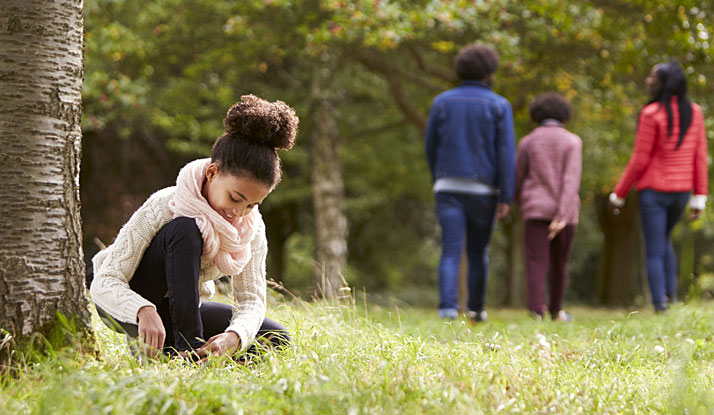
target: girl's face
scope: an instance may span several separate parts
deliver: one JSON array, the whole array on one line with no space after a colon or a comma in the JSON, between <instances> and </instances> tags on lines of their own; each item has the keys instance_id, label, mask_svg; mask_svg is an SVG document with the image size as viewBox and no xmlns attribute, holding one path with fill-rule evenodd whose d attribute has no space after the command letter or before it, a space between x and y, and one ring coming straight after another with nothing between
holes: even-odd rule
<instances>
[{"instance_id":1,"label":"girl's face","mask_svg":"<svg viewBox=\"0 0 714 415\"><path fill-rule=\"evenodd\" d=\"M646 85L648 93L652 96L656 95L661 86L661 82L657 74L657 70L660 65L654 65L651 70L645 81L646 81Z\"/></svg>"},{"instance_id":2,"label":"girl's face","mask_svg":"<svg viewBox=\"0 0 714 415\"><path fill-rule=\"evenodd\" d=\"M202 190L202 194L212 208L228 221L232 223L235 218L247 215L264 200L271 190L267 185L252 178L235 176L221 171L216 163L211 163L208 167L206 174L206 178Z\"/></svg>"}]
</instances>

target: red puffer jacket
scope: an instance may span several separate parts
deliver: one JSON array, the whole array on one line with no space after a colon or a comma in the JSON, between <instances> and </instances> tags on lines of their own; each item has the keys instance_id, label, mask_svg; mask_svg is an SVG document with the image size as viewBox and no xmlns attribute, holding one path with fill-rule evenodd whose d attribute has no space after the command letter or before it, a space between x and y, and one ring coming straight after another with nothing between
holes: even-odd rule
<instances>
[{"instance_id":1,"label":"red puffer jacket","mask_svg":"<svg viewBox=\"0 0 714 415\"><path fill-rule=\"evenodd\" d=\"M663 192L681 192L692 191L696 195L706 195L708 191L707 156L707 145L703 114L699 105L692 103L692 121L680 147L676 148L679 136L679 117L677 100L674 96L671 102L673 123L671 136L667 137L667 115L665 107L657 103L648 104L641 112L632 155L615 189L616 196L624 199L635 181L637 190L648 189Z\"/></svg>"}]
</instances>

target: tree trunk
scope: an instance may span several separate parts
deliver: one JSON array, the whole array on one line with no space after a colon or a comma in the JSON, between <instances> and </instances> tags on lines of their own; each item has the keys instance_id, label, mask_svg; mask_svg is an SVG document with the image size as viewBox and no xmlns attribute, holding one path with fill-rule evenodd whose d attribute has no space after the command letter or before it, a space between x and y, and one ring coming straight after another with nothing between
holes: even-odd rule
<instances>
[{"instance_id":1,"label":"tree trunk","mask_svg":"<svg viewBox=\"0 0 714 415\"><path fill-rule=\"evenodd\" d=\"M316 258L314 283L317 297L338 298L344 295L343 289L345 285L344 274L347 262L348 219L342 210L344 198L344 187L339 156L340 143L335 111L332 101L334 97L331 87L333 71L325 69L331 65L317 65L311 93L312 103L312 128L311 132L312 182L315 227L316 231Z\"/></svg>"},{"instance_id":2,"label":"tree trunk","mask_svg":"<svg viewBox=\"0 0 714 415\"><path fill-rule=\"evenodd\" d=\"M524 223L520 214L513 212L509 221L504 222L504 231L506 235L508 243L506 250L507 257L505 275L506 273L506 282L505 305L513 307L524 307L526 292L525 281L527 277L525 273L524 254Z\"/></svg>"},{"instance_id":3,"label":"tree trunk","mask_svg":"<svg viewBox=\"0 0 714 415\"><path fill-rule=\"evenodd\" d=\"M81 153L81 93L83 73L83 37L82 0L26 1L0 0L0 144L2 151L0 158L0 282L0 327L10 332L17 340L26 339L33 333L43 333L52 328L58 312L76 321L85 328L89 327L90 317L84 284L79 192L78 184Z\"/></svg>"},{"instance_id":4,"label":"tree trunk","mask_svg":"<svg viewBox=\"0 0 714 415\"><path fill-rule=\"evenodd\" d=\"M603 250L598 278L596 303L607 305L631 305L637 297L647 293L643 288L644 265L642 259L641 238L639 212L637 198L633 192L626 198L626 204L619 215L612 214L607 207L607 199L606 195L599 196L596 201L596 205L599 223L604 236Z\"/></svg>"},{"instance_id":5,"label":"tree trunk","mask_svg":"<svg viewBox=\"0 0 714 415\"><path fill-rule=\"evenodd\" d=\"M266 233L269 249L267 261L267 269L268 277L273 279L279 282L283 281L285 258L285 251L286 243L291 234L297 230L297 223L296 214L300 208L297 203L290 203L282 204L261 210L261 213L266 224Z\"/></svg>"}]
</instances>

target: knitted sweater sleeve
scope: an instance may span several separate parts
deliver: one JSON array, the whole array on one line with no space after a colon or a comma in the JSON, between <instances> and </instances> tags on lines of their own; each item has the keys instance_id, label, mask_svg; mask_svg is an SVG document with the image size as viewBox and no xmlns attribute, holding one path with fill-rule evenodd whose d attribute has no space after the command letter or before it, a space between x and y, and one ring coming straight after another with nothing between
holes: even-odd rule
<instances>
[{"instance_id":1,"label":"knitted sweater sleeve","mask_svg":"<svg viewBox=\"0 0 714 415\"><path fill-rule=\"evenodd\" d=\"M233 298L232 319L226 331L233 331L240 337L242 349L248 348L253 341L264 320L266 311L266 270L267 244L264 225L261 221L255 237L251 245L251 258L241 273L231 277Z\"/></svg>"},{"instance_id":2,"label":"knitted sweater sleeve","mask_svg":"<svg viewBox=\"0 0 714 415\"><path fill-rule=\"evenodd\" d=\"M564 162L562 179L557 212L554 218L559 220L569 222L578 217L578 211L579 205L577 197L580 186L582 170L582 141L577 138L568 149Z\"/></svg>"},{"instance_id":3,"label":"knitted sweater sleeve","mask_svg":"<svg viewBox=\"0 0 714 415\"><path fill-rule=\"evenodd\" d=\"M171 187L153 194L131 217L119 232L114 243L93 257L94 277L90 289L91 297L95 304L107 312L117 320L125 323L138 324L137 315L139 309L145 306L155 307L151 302L129 288L129 282L133 276L143 255L153 238L163 225L171 220L172 215L168 207L168 201L171 195Z\"/></svg>"}]
</instances>

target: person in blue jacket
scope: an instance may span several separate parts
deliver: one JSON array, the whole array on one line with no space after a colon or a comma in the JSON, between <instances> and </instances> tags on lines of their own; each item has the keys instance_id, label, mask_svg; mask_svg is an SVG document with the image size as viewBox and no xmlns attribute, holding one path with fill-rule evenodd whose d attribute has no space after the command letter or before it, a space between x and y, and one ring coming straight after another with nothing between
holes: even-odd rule
<instances>
[{"instance_id":1,"label":"person in blue jacket","mask_svg":"<svg viewBox=\"0 0 714 415\"><path fill-rule=\"evenodd\" d=\"M508 217L514 194L515 141L512 110L509 101L491 90L493 75L498 66L499 56L495 50L485 45L473 44L461 49L454 61L455 70L461 81L459 85L438 95L433 101L425 134L425 152L432 176L438 216L442 231L442 255L439 265L440 317L452 319L458 317L458 274L462 245L465 239L469 266L468 277L468 310L464 310L472 322L487 321L487 315L484 306L488 277L488 247L495 221Z\"/></svg>"}]
</instances>

